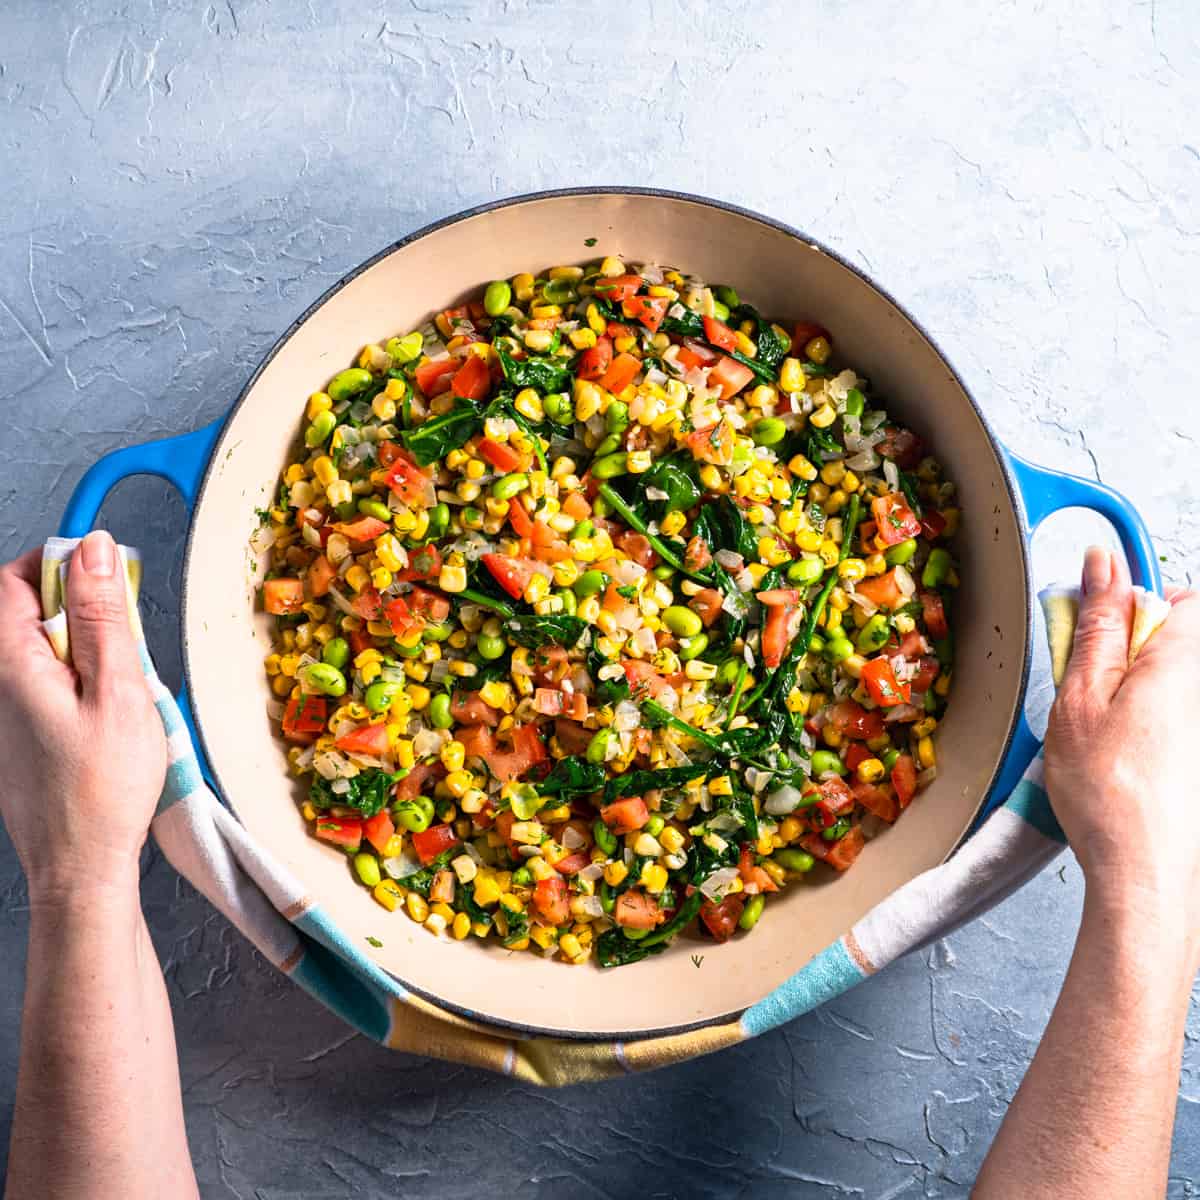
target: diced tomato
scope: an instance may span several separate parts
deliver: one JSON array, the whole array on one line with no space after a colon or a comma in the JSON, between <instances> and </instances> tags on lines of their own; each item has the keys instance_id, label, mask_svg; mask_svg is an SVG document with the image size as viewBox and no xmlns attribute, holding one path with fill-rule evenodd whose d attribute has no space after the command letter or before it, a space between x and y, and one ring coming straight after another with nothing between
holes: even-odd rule
<instances>
[{"instance_id":1,"label":"diced tomato","mask_svg":"<svg viewBox=\"0 0 1200 1200\"><path fill-rule=\"evenodd\" d=\"M511 838L511 830L516 821L516 815L510 809L497 814L495 820L496 831L509 843L510 850L515 857L518 848Z\"/></svg>"},{"instance_id":2,"label":"diced tomato","mask_svg":"<svg viewBox=\"0 0 1200 1200\"><path fill-rule=\"evenodd\" d=\"M722 612L723 596L721 592L713 588L703 588L688 600L688 605L701 619L706 628L711 627L720 617Z\"/></svg>"},{"instance_id":3,"label":"diced tomato","mask_svg":"<svg viewBox=\"0 0 1200 1200\"><path fill-rule=\"evenodd\" d=\"M336 738L335 744L338 749L348 752L380 757L388 751L389 743L386 722L356 727Z\"/></svg>"},{"instance_id":4,"label":"diced tomato","mask_svg":"<svg viewBox=\"0 0 1200 1200\"><path fill-rule=\"evenodd\" d=\"M719 465L729 465L733 458L734 438L733 430L727 421L722 421L715 425L703 427L686 436L686 441L689 449L695 459Z\"/></svg>"},{"instance_id":5,"label":"diced tomato","mask_svg":"<svg viewBox=\"0 0 1200 1200\"><path fill-rule=\"evenodd\" d=\"M290 698L286 706L281 722L283 734L288 740L304 744L312 742L318 734L323 731L327 717L327 702L323 697L307 694Z\"/></svg>"},{"instance_id":6,"label":"diced tomato","mask_svg":"<svg viewBox=\"0 0 1200 1200\"><path fill-rule=\"evenodd\" d=\"M737 348L737 339L733 330L722 321L715 317L705 316L703 322L706 340L712 345L724 351L729 351Z\"/></svg>"},{"instance_id":7,"label":"diced tomato","mask_svg":"<svg viewBox=\"0 0 1200 1200\"><path fill-rule=\"evenodd\" d=\"M518 451L509 444L495 441L491 438L483 437L478 444L478 451L485 460L499 471L507 473L515 471L524 466L526 460Z\"/></svg>"},{"instance_id":8,"label":"diced tomato","mask_svg":"<svg viewBox=\"0 0 1200 1200\"><path fill-rule=\"evenodd\" d=\"M817 833L810 834L801 839L801 846L814 857L826 862L839 871L844 871L852 865L865 845L865 840L860 826L854 824L841 839L834 843L827 842Z\"/></svg>"},{"instance_id":9,"label":"diced tomato","mask_svg":"<svg viewBox=\"0 0 1200 1200\"><path fill-rule=\"evenodd\" d=\"M576 755L584 753L593 736L593 732L584 728L575 721L560 718L555 721L554 734L563 750L569 755Z\"/></svg>"},{"instance_id":10,"label":"diced tomato","mask_svg":"<svg viewBox=\"0 0 1200 1200\"><path fill-rule=\"evenodd\" d=\"M793 336L793 349L798 353L803 351L805 345L815 337L823 337L831 341L830 335L826 329L818 323L807 320L801 320L795 324Z\"/></svg>"},{"instance_id":11,"label":"diced tomato","mask_svg":"<svg viewBox=\"0 0 1200 1200\"><path fill-rule=\"evenodd\" d=\"M619 547L632 561L645 568L649 569L656 565L658 558L647 537L639 533L629 530L619 536L617 543Z\"/></svg>"},{"instance_id":12,"label":"diced tomato","mask_svg":"<svg viewBox=\"0 0 1200 1200\"><path fill-rule=\"evenodd\" d=\"M908 599L898 585L896 577L897 568L893 568L881 576L864 578L855 585L856 592L865 597L881 609L894 610L903 606Z\"/></svg>"},{"instance_id":13,"label":"diced tomato","mask_svg":"<svg viewBox=\"0 0 1200 1200\"><path fill-rule=\"evenodd\" d=\"M631 338L636 336L636 331L634 327L621 323L613 321L608 321L606 328L606 332L607 336L615 340L623 338Z\"/></svg>"},{"instance_id":14,"label":"diced tomato","mask_svg":"<svg viewBox=\"0 0 1200 1200\"><path fill-rule=\"evenodd\" d=\"M265 612L276 615L288 615L300 612L305 599L303 581L297 578L278 578L265 581L263 585L263 597Z\"/></svg>"},{"instance_id":15,"label":"diced tomato","mask_svg":"<svg viewBox=\"0 0 1200 1200\"><path fill-rule=\"evenodd\" d=\"M755 854L753 846L748 843L742 846L739 861L739 875L743 883L744 892L751 895L759 893L777 891L778 887L764 869L755 862Z\"/></svg>"},{"instance_id":16,"label":"diced tomato","mask_svg":"<svg viewBox=\"0 0 1200 1200\"><path fill-rule=\"evenodd\" d=\"M778 667L783 660L796 633L795 624L799 603L799 590L782 588L765 591L757 594L759 599L767 609L761 640L764 664L769 670Z\"/></svg>"},{"instance_id":17,"label":"diced tomato","mask_svg":"<svg viewBox=\"0 0 1200 1200\"><path fill-rule=\"evenodd\" d=\"M497 582L511 597L520 599L534 572L533 564L527 559L507 556L495 553L481 555L481 560Z\"/></svg>"},{"instance_id":18,"label":"diced tomato","mask_svg":"<svg viewBox=\"0 0 1200 1200\"><path fill-rule=\"evenodd\" d=\"M853 804L853 795L850 788L842 777L835 775L820 781L817 785L824 803L837 815L841 815L850 809Z\"/></svg>"},{"instance_id":19,"label":"diced tomato","mask_svg":"<svg viewBox=\"0 0 1200 1200\"><path fill-rule=\"evenodd\" d=\"M494 750L495 739L491 729L486 722L460 727L455 730L455 738L463 744L466 759L478 758L486 762Z\"/></svg>"},{"instance_id":20,"label":"diced tomato","mask_svg":"<svg viewBox=\"0 0 1200 1200\"><path fill-rule=\"evenodd\" d=\"M398 443L388 440L379 441L377 451L380 468L388 468L399 457L404 456L404 452Z\"/></svg>"},{"instance_id":21,"label":"diced tomato","mask_svg":"<svg viewBox=\"0 0 1200 1200\"><path fill-rule=\"evenodd\" d=\"M700 919L717 943L727 942L735 931L745 905L743 893L738 893L727 897L718 903L708 900L704 901L700 910Z\"/></svg>"},{"instance_id":22,"label":"diced tomato","mask_svg":"<svg viewBox=\"0 0 1200 1200\"><path fill-rule=\"evenodd\" d=\"M465 399L478 400L486 397L490 389L491 377L487 364L478 354L469 353L459 369L454 375L451 382L451 390L454 395Z\"/></svg>"},{"instance_id":23,"label":"diced tomato","mask_svg":"<svg viewBox=\"0 0 1200 1200\"><path fill-rule=\"evenodd\" d=\"M620 303L636 294L643 283L642 277L632 274L627 274L622 276L601 279L597 281L594 289L597 295L613 304Z\"/></svg>"},{"instance_id":24,"label":"diced tomato","mask_svg":"<svg viewBox=\"0 0 1200 1200\"><path fill-rule=\"evenodd\" d=\"M941 596L934 592L920 592L920 599L922 606L922 617L926 628L931 636L936 639L942 639L948 636L949 628L945 614L944 603Z\"/></svg>"},{"instance_id":25,"label":"diced tomato","mask_svg":"<svg viewBox=\"0 0 1200 1200\"><path fill-rule=\"evenodd\" d=\"M351 606L357 616L366 621L373 621L378 620L382 613L382 599L378 590L372 585L368 585L355 595L351 602Z\"/></svg>"},{"instance_id":26,"label":"diced tomato","mask_svg":"<svg viewBox=\"0 0 1200 1200\"><path fill-rule=\"evenodd\" d=\"M563 647L551 643L538 648L531 656L531 665L535 682L541 686L558 688L567 672L568 651Z\"/></svg>"},{"instance_id":27,"label":"diced tomato","mask_svg":"<svg viewBox=\"0 0 1200 1200\"><path fill-rule=\"evenodd\" d=\"M403 450L397 452L387 469L387 485L393 494L403 503L411 508L428 508L436 502L436 489L430 475L413 461Z\"/></svg>"},{"instance_id":28,"label":"diced tomato","mask_svg":"<svg viewBox=\"0 0 1200 1200\"><path fill-rule=\"evenodd\" d=\"M347 631L347 639L350 645L352 655L356 657L362 651L373 647L372 637L366 629Z\"/></svg>"},{"instance_id":29,"label":"diced tomato","mask_svg":"<svg viewBox=\"0 0 1200 1200\"><path fill-rule=\"evenodd\" d=\"M570 491L561 502L561 511L577 522L585 520L591 516L592 508L583 494L577 491Z\"/></svg>"},{"instance_id":30,"label":"diced tomato","mask_svg":"<svg viewBox=\"0 0 1200 1200\"><path fill-rule=\"evenodd\" d=\"M868 661L862 668L861 678L873 700L881 707L892 707L911 702L911 688L907 682L901 683L897 680L889 658L881 656Z\"/></svg>"},{"instance_id":31,"label":"diced tomato","mask_svg":"<svg viewBox=\"0 0 1200 1200\"><path fill-rule=\"evenodd\" d=\"M315 827L316 837L349 850L357 850L361 845L363 834L363 823L362 819L325 816L318 816Z\"/></svg>"},{"instance_id":32,"label":"diced tomato","mask_svg":"<svg viewBox=\"0 0 1200 1200\"><path fill-rule=\"evenodd\" d=\"M449 617L451 606L449 598L425 588L414 586L408 596L409 607L412 612L421 616L428 622L441 623Z\"/></svg>"},{"instance_id":33,"label":"diced tomato","mask_svg":"<svg viewBox=\"0 0 1200 1200\"><path fill-rule=\"evenodd\" d=\"M363 827L364 836L382 858L387 854L388 844L395 832L395 827L390 815L387 810L383 810L373 816L364 820Z\"/></svg>"},{"instance_id":34,"label":"diced tomato","mask_svg":"<svg viewBox=\"0 0 1200 1200\"><path fill-rule=\"evenodd\" d=\"M916 674L908 681L912 693L923 693L931 687L940 673L940 664L938 659L931 655L924 655L917 660L918 669Z\"/></svg>"},{"instance_id":35,"label":"diced tomato","mask_svg":"<svg viewBox=\"0 0 1200 1200\"><path fill-rule=\"evenodd\" d=\"M921 531L921 525L902 493L890 493L872 500L872 510L876 521L878 538L888 545L893 545L918 535Z\"/></svg>"},{"instance_id":36,"label":"diced tomato","mask_svg":"<svg viewBox=\"0 0 1200 1200\"><path fill-rule=\"evenodd\" d=\"M656 333L666 315L670 302L667 298L636 295L623 301L622 310L625 316L637 320L651 332Z\"/></svg>"},{"instance_id":37,"label":"diced tomato","mask_svg":"<svg viewBox=\"0 0 1200 1200\"><path fill-rule=\"evenodd\" d=\"M885 727L882 714L875 710L868 710L850 699L844 699L834 705L828 714L828 721L832 726L846 737L862 740L870 740L882 735Z\"/></svg>"},{"instance_id":38,"label":"diced tomato","mask_svg":"<svg viewBox=\"0 0 1200 1200\"><path fill-rule=\"evenodd\" d=\"M843 757L845 765L849 771L854 772L861 762L873 757L873 753L861 742L854 741L849 743Z\"/></svg>"},{"instance_id":39,"label":"diced tomato","mask_svg":"<svg viewBox=\"0 0 1200 1200\"><path fill-rule=\"evenodd\" d=\"M708 385L721 387L721 399L730 399L743 389L754 377L754 372L747 366L727 356L722 356L711 369L708 376Z\"/></svg>"},{"instance_id":40,"label":"diced tomato","mask_svg":"<svg viewBox=\"0 0 1200 1200\"><path fill-rule=\"evenodd\" d=\"M620 664L625 672L627 681L635 698L643 698L648 695L653 700L669 685L666 679L656 671L651 664L642 660L623 659Z\"/></svg>"},{"instance_id":41,"label":"diced tomato","mask_svg":"<svg viewBox=\"0 0 1200 1200\"><path fill-rule=\"evenodd\" d=\"M484 725L494 729L499 723L502 714L499 710L487 704L481 697L478 691L473 692L455 691L451 699L451 714L456 723L463 725Z\"/></svg>"},{"instance_id":42,"label":"diced tomato","mask_svg":"<svg viewBox=\"0 0 1200 1200\"><path fill-rule=\"evenodd\" d=\"M547 688L536 688L533 699L535 709L540 715L549 716L559 716L563 710L563 694L559 690Z\"/></svg>"},{"instance_id":43,"label":"diced tomato","mask_svg":"<svg viewBox=\"0 0 1200 1200\"><path fill-rule=\"evenodd\" d=\"M578 377L586 380L595 381L602 379L611 364L613 355L613 340L607 336L601 336L593 347L586 349L580 357L576 370Z\"/></svg>"},{"instance_id":44,"label":"diced tomato","mask_svg":"<svg viewBox=\"0 0 1200 1200\"><path fill-rule=\"evenodd\" d=\"M415 764L405 776L398 781L392 790L397 801L410 800L424 794L431 794L433 785L447 773L440 761Z\"/></svg>"},{"instance_id":45,"label":"diced tomato","mask_svg":"<svg viewBox=\"0 0 1200 1200\"><path fill-rule=\"evenodd\" d=\"M555 926L563 924L569 920L570 914L567 883L560 875L537 881L533 895L533 905L546 924Z\"/></svg>"},{"instance_id":46,"label":"diced tomato","mask_svg":"<svg viewBox=\"0 0 1200 1200\"><path fill-rule=\"evenodd\" d=\"M543 520L534 521L531 541L534 558L540 562L553 563L565 561L571 557L571 551L566 541Z\"/></svg>"},{"instance_id":47,"label":"diced tomato","mask_svg":"<svg viewBox=\"0 0 1200 1200\"><path fill-rule=\"evenodd\" d=\"M403 596L397 596L386 605L383 614L395 636L402 638L412 634L416 631L424 628L425 623L424 619L410 608L407 599Z\"/></svg>"},{"instance_id":48,"label":"diced tomato","mask_svg":"<svg viewBox=\"0 0 1200 1200\"><path fill-rule=\"evenodd\" d=\"M926 510L921 519L921 529L924 536L932 541L940 537L947 527L947 520L939 510Z\"/></svg>"},{"instance_id":49,"label":"diced tomato","mask_svg":"<svg viewBox=\"0 0 1200 1200\"><path fill-rule=\"evenodd\" d=\"M599 386L614 394L618 394L631 384L642 366L641 360L626 352L622 352L615 357L603 376L599 381Z\"/></svg>"},{"instance_id":50,"label":"diced tomato","mask_svg":"<svg viewBox=\"0 0 1200 1200\"><path fill-rule=\"evenodd\" d=\"M642 797L636 796L617 800L601 808L601 816L606 826L614 833L621 836L641 829L649 819L649 811Z\"/></svg>"},{"instance_id":51,"label":"diced tomato","mask_svg":"<svg viewBox=\"0 0 1200 1200\"><path fill-rule=\"evenodd\" d=\"M564 876L568 876L576 874L587 866L590 862L590 856L582 852L576 852L565 857L554 864L557 871Z\"/></svg>"},{"instance_id":52,"label":"diced tomato","mask_svg":"<svg viewBox=\"0 0 1200 1200\"><path fill-rule=\"evenodd\" d=\"M453 903L456 887L456 876L452 870L441 868L435 874L429 891L429 900L434 903Z\"/></svg>"},{"instance_id":53,"label":"diced tomato","mask_svg":"<svg viewBox=\"0 0 1200 1200\"><path fill-rule=\"evenodd\" d=\"M488 766L492 774L503 782L509 782L525 775L533 765L548 759L548 754L533 723L515 726L510 732L511 750L503 750L498 742L488 761Z\"/></svg>"},{"instance_id":54,"label":"diced tomato","mask_svg":"<svg viewBox=\"0 0 1200 1200\"><path fill-rule=\"evenodd\" d=\"M693 367L710 365L717 359L718 355L712 348L701 341L689 338L683 338L677 356L678 361L684 366L685 370Z\"/></svg>"},{"instance_id":55,"label":"diced tomato","mask_svg":"<svg viewBox=\"0 0 1200 1200\"><path fill-rule=\"evenodd\" d=\"M451 825L442 824L431 827L422 832L412 834L412 847L423 865L428 865L447 849L459 843L460 839Z\"/></svg>"},{"instance_id":56,"label":"diced tomato","mask_svg":"<svg viewBox=\"0 0 1200 1200\"><path fill-rule=\"evenodd\" d=\"M531 537L533 530L533 522L528 512L518 498L514 498L509 502L508 515L508 520L517 536L523 539Z\"/></svg>"},{"instance_id":57,"label":"diced tomato","mask_svg":"<svg viewBox=\"0 0 1200 1200\"><path fill-rule=\"evenodd\" d=\"M895 822L900 810L894 790L889 786L856 781L852 786L856 802L878 817L890 823Z\"/></svg>"},{"instance_id":58,"label":"diced tomato","mask_svg":"<svg viewBox=\"0 0 1200 1200\"><path fill-rule=\"evenodd\" d=\"M450 385L451 378L459 368L459 361L451 356L446 358L421 364L415 368L415 377L418 387L425 396L432 397L447 389Z\"/></svg>"},{"instance_id":59,"label":"diced tomato","mask_svg":"<svg viewBox=\"0 0 1200 1200\"><path fill-rule=\"evenodd\" d=\"M713 558L710 547L705 539L699 535L695 535L688 542L685 549L684 562L685 569L692 572L703 572L711 565Z\"/></svg>"},{"instance_id":60,"label":"diced tomato","mask_svg":"<svg viewBox=\"0 0 1200 1200\"><path fill-rule=\"evenodd\" d=\"M901 754L897 759L891 770L890 777L901 809L907 808L917 790L917 774L915 762L911 755Z\"/></svg>"},{"instance_id":61,"label":"diced tomato","mask_svg":"<svg viewBox=\"0 0 1200 1200\"><path fill-rule=\"evenodd\" d=\"M389 527L388 523L375 517L364 515L351 522L338 522L333 525L334 530L341 533L351 541L360 543L372 541L387 531Z\"/></svg>"},{"instance_id":62,"label":"diced tomato","mask_svg":"<svg viewBox=\"0 0 1200 1200\"><path fill-rule=\"evenodd\" d=\"M409 566L395 573L395 579L402 582L409 582L438 579L442 564L442 556L437 546L431 542L421 547L409 551Z\"/></svg>"},{"instance_id":63,"label":"diced tomato","mask_svg":"<svg viewBox=\"0 0 1200 1200\"><path fill-rule=\"evenodd\" d=\"M333 581L337 576L337 571L326 555L320 554L310 564L307 571L307 581L309 591L313 598L319 598L328 594Z\"/></svg>"},{"instance_id":64,"label":"diced tomato","mask_svg":"<svg viewBox=\"0 0 1200 1200\"><path fill-rule=\"evenodd\" d=\"M652 929L665 920L665 915L654 900L645 893L631 889L624 892L618 897L613 915L617 924L625 928L642 929Z\"/></svg>"},{"instance_id":65,"label":"diced tomato","mask_svg":"<svg viewBox=\"0 0 1200 1200\"><path fill-rule=\"evenodd\" d=\"M877 452L885 458L892 459L902 470L911 470L918 466L924 453L924 445L919 436L907 429L896 426L890 426L885 431L885 438L877 447Z\"/></svg>"}]
</instances>

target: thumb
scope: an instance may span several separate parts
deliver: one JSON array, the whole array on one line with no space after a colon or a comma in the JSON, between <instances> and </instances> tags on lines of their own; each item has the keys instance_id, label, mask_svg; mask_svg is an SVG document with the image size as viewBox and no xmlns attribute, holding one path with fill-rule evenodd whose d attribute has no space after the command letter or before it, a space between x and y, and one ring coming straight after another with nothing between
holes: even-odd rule
<instances>
[{"instance_id":1,"label":"thumb","mask_svg":"<svg viewBox=\"0 0 1200 1200\"><path fill-rule=\"evenodd\" d=\"M73 663L82 683L85 694L93 691L108 678L118 675L123 676L137 669L137 658L128 613L125 576L115 543L107 532L95 531L84 538L71 559L66 599L69 639Z\"/></svg>"},{"instance_id":2,"label":"thumb","mask_svg":"<svg viewBox=\"0 0 1200 1200\"><path fill-rule=\"evenodd\" d=\"M1093 546L1086 552L1078 619L1067 679L1100 696L1107 703L1115 693L1126 675L1132 622L1133 598L1129 574L1123 560L1102 548Z\"/></svg>"}]
</instances>

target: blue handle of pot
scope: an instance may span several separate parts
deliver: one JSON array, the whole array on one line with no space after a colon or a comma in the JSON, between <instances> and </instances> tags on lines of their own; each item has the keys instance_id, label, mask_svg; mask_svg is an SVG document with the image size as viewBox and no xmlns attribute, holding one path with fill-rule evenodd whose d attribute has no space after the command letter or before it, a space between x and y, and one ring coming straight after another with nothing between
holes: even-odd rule
<instances>
[{"instance_id":1,"label":"blue handle of pot","mask_svg":"<svg viewBox=\"0 0 1200 1200\"><path fill-rule=\"evenodd\" d=\"M85 473L72 494L60 523L59 536L73 538L83 537L93 528L100 508L111 489L123 479L137 475L154 475L167 480L180 492L190 517L202 479L225 419L221 418L191 433L169 437L113 451L100 459ZM205 778L212 784L211 774L202 752L193 722L186 691L181 690L176 699L188 728Z\"/></svg>"},{"instance_id":2,"label":"blue handle of pot","mask_svg":"<svg viewBox=\"0 0 1200 1200\"><path fill-rule=\"evenodd\" d=\"M1027 537L1030 541L1039 526L1049 515L1067 508L1087 508L1108 519L1116 530L1129 563L1134 582L1151 591L1161 593L1162 585L1158 562L1149 533L1139 513L1124 496L1104 484L1035 465L1006 450L1008 461L1024 505L1027 521ZM1039 750L1042 741L1030 729L1023 706L1011 744L979 816L979 822L1006 800Z\"/></svg>"}]
</instances>

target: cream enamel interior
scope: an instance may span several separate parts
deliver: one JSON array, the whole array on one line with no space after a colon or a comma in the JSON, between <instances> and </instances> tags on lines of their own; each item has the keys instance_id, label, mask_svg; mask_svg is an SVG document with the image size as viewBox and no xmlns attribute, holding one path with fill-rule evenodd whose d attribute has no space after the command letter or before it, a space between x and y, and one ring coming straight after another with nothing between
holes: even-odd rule
<instances>
[{"instance_id":1,"label":"cream enamel interior","mask_svg":"<svg viewBox=\"0 0 1200 1200\"><path fill-rule=\"evenodd\" d=\"M566 1035L637 1034L707 1023L755 1004L894 889L948 856L975 815L1007 741L1019 697L1028 635L1027 581L1021 529L993 443L953 374L931 344L900 310L860 276L816 247L748 215L680 197L597 193L534 198L444 225L386 255L335 292L298 327L257 378L220 438L196 509L185 569L184 644L194 712L225 798L253 835L293 872L353 941L402 981L431 997L482 1019ZM305 399L370 341L405 331L495 278L611 253L638 262L672 263L712 281L729 282L768 315L817 318L832 331L839 356L868 376L895 416L928 437L961 491L964 520L958 543L963 583L955 614L958 661L950 709L938 736L940 776L894 827L872 842L847 876L832 879L824 867L771 903L755 933L721 946L684 937L661 956L621 969L574 968L488 943L439 941L399 913L387 914L353 881L344 856L311 838L295 805L297 791L266 713L268 691L261 663L270 646L266 619L255 612L256 567L248 548L255 508L267 504L299 428Z\"/></svg>"}]
</instances>

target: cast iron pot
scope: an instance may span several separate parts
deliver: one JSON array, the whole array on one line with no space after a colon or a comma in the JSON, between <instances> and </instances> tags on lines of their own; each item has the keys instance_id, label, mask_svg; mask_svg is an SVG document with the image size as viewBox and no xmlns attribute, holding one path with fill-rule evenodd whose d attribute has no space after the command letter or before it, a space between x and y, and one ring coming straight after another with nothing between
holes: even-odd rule
<instances>
[{"instance_id":1,"label":"cast iron pot","mask_svg":"<svg viewBox=\"0 0 1200 1200\"><path fill-rule=\"evenodd\" d=\"M1145 526L1125 498L1100 484L1036 467L1007 452L992 435L979 408L928 334L882 289L835 253L779 222L736 207L685 194L615 187L550 192L496 202L427 226L358 266L304 313L271 349L225 418L196 432L113 452L84 475L63 517L62 534L78 537L90 529L104 496L118 480L140 472L163 476L179 488L191 510L183 580L183 639L187 688L198 749L215 786L250 832L297 876L350 938L403 983L446 1007L488 1022L558 1035L631 1037L713 1023L755 1004L900 885L947 858L983 812L1006 796L1038 748L1022 711L1031 651L1030 535L1050 512L1072 505L1095 509L1116 526L1138 582L1159 589L1156 559ZM345 857L310 836L296 806L295 786L268 717L262 661L269 648L268 620L256 608L257 574L248 546L257 508L268 505L298 430L305 398L369 343L419 325L431 311L459 303L488 280L612 253L629 262L671 264L734 286L768 315L816 318L831 330L838 355L868 376L896 419L923 434L960 488L963 522L957 541L962 583L955 610L957 658L951 702L938 734L939 777L897 824L868 845L852 871L838 878L819 867L810 881L788 889L754 933L718 948L682 939L663 955L617 970L576 969L485 943L438 940L399 913L389 916L353 881ZM692 964L696 950L706 951L702 970Z\"/></svg>"}]
</instances>

